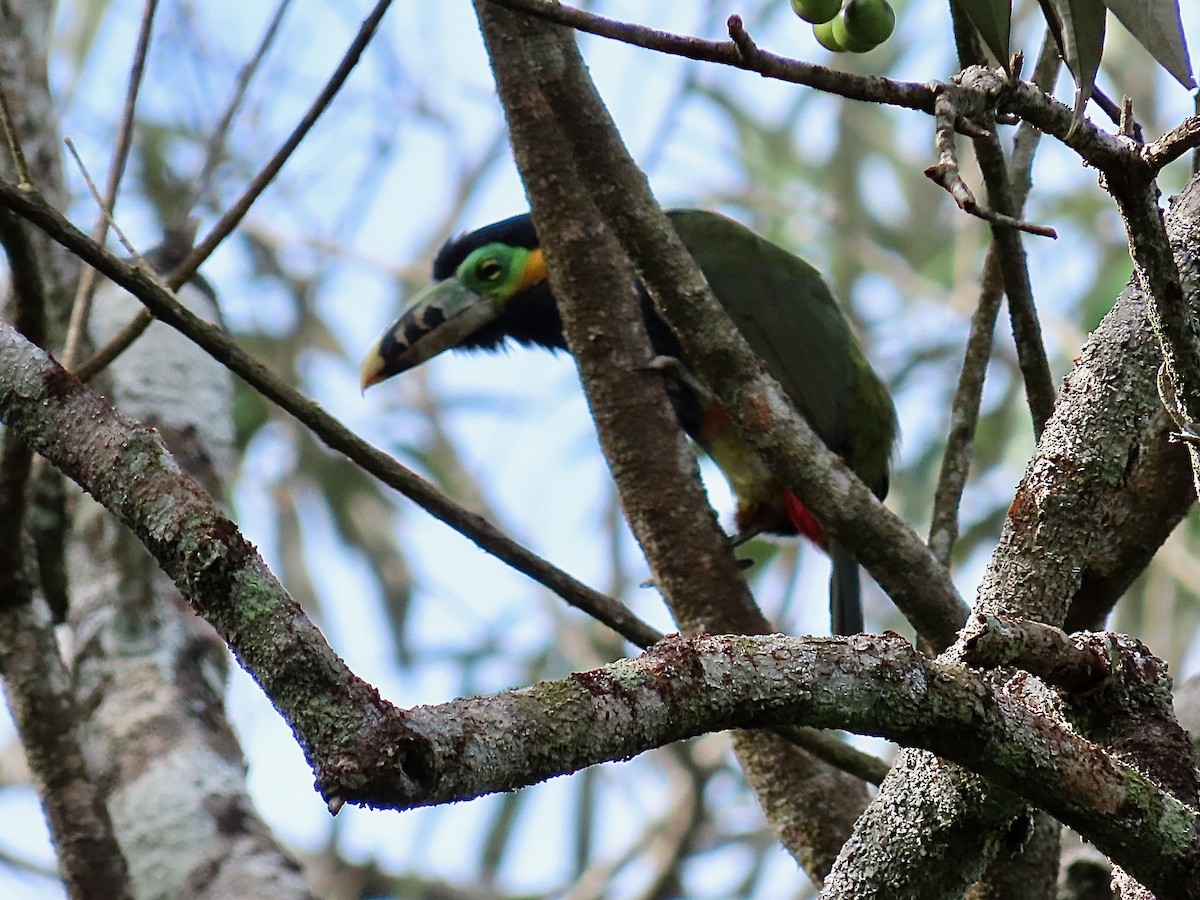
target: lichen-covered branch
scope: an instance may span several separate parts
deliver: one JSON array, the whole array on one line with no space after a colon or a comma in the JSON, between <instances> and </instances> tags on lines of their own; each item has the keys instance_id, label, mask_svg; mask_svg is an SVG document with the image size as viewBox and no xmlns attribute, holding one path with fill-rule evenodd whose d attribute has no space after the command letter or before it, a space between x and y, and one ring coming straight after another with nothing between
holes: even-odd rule
<instances>
[{"instance_id":1,"label":"lichen-covered branch","mask_svg":"<svg viewBox=\"0 0 1200 900\"><path fill-rule=\"evenodd\" d=\"M862 635L844 639L717 635L693 639L669 638L638 658L488 698L471 698L407 711L406 726L429 741L429 780L407 784L387 802L403 806L437 803L513 788L603 760L623 759L656 742L678 739L731 723L745 727L789 720L883 735L910 746L922 746L988 777L1007 790L1029 798L1081 832L1150 887L1172 886L1165 896L1200 897L1200 812L1159 789L1150 777L1118 762L1048 712L1046 690L1020 677L1009 683L952 664L934 663L898 636Z\"/></svg>"},{"instance_id":2,"label":"lichen-covered branch","mask_svg":"<svg viewBox=\"0 0 1200 900\"><path fill-rule=\"evenodd\" d=\"M715 728L771 725L789 721L882 734L942 754L993 778L1006 789L1031 794L1058 818L1075 826L1147 885L1196 884L1199 845L1195 810L1157 789L1149 777L1122 766L1045 712L1043 695L1022 682L1000 683L951 664L933 663L899 637L859 636L848 640L711 636L690 644L676 638L643 658L485 700L472 699L399 713L351 675L285 595L236 531L189 479L179 473L154 434L123 419L6 326L0 326L0 407L5 423L77 479L130 526L203 614L216 626L290 720L334 803L347 798L383 805L414 805L506 789L606 759L624 758L652 746Z\"/></svg>"},{"instance_id":3,"label":"lichen-covered branch","mask_svg":"<svg viewBox=\"0 0 1200 900\"><path fill-rule=\"evenodd\" d=\"M0 322L0 420L85 489L137 535L197 611L215 627L290 722L311 761L318 746L328 754L375 726L389 707L372 688L355 678L270 573L263 560L195 480L183 474L154 430L124 418L7 325Z\"/></svg>"},{"instance_id":4,"label":"lichen-covered branch","mask_svg":"<svg viewBox=\"0 0 1200 900\"><path fill-rule=\"evenodd\" d=\"M105 789L117 835L129 852L130 879L135 897L174 897L204 884L211 895L253 896L259 900L296 900L313 896L295 861L265 825L248 794L245 760L223 708L231 661L223 639L202 619L197 617L137 538L95 503L77 497L73 517L70 621L73 637L72 675L80 707L88 711L81 724L95 778ZM183 336L159 323L105 374L104 391L123 413L155 428L179 465L214 497L224 496L224 480L235 470L231 375ZM142 306L106 279L102 281L86 327L93 340L104 341ZM216 297L194 284L181 289L180 296L198 315L217 320ZM165 244L148 256L154 265L167 266L190 248L186 234L177 245ZM190 852L173 852L184 841Z\"/></svg>"},{"instance_id":5,"label":"lichen-covered branch","mask_svg":"<svg viewBox=\"0 0 1200 900\"><path fill-rule=\"evenodd\" d=\"M1059 402L1018 488L1003 532L980 588L976 612L1030 618L1054 624L1062 623L1069 604L1082 587L1083 564L1107 527L1106 520L1113 503L1123 497L1143 440L1159 406L1155 381L1160 352L1147 320L1147 295L1128 290L1096 329L1064 383ZM931 756L905 750L898 765L911 776L907 779L889 778L856 827L880 838L889 835L889 857L841 858L830 877L841 878L840 869L869 871L897 860L906 835L915 838L909 847L916 861L925 850L911 821L896 818L896 810L936 809L937 821L963 821L961 852L963 859L996 852L1000 837L991 826L971 825L1004 819L987 806L994 803L1014 817L1021 806L1001 792L988 791L974 775L964 780L960 773ZM1167 226L1183 270L1200 260L1200 182L1193 180L1168 214ZM883 845L866 839L854 845L861 849ZM965 889L972 873L966 872L958 891Z\"/></svg>"}]
</instances>

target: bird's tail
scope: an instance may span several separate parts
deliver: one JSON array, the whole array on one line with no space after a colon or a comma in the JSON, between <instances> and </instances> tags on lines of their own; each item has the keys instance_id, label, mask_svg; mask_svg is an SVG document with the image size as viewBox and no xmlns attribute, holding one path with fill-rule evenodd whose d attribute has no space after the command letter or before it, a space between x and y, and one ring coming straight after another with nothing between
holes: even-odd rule
<instances>
[{"instance_id":1,"label":"bird's tail","mask_svg":"<svg viewBox=\"0 0 1200 900\"><path fill-rule=\"evenodd\" d=\"M859 568L855 559L850 552L836 541L830 541L828 550L832 565L830 581L830 605L833 634L842 635L860 634L864 629Z\"/></svg>"}]
</instances>

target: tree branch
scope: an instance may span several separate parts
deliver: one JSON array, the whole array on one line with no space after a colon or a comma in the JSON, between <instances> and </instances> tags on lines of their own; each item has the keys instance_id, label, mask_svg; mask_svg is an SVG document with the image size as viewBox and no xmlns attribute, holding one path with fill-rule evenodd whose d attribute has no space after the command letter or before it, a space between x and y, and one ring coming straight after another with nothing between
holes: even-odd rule
<instances>
[{"instance_id":1,"label":"tree branch","mask_svg":"<svg viewBox=\"0 0 1200 900\"><path fill-rule=\"evenodd\" d=\"M661 376L642 370L652 356L628 262L610 227L590 200L581 172L587 167L572 144L571 124L562 120L561 105L576 105L614 140L619 141L583 65L571 32L479 3L477 8L510 126L514 150L523 173L562 314L564 329L585 385L594 419L629 520L676 620L687 631L758 633L773 630L755 605L698 480L694 457L672 415ZM806 829L787 844L817 881L828 868L867 798L864 786L766 735L739 735L735 741L752 785L787 785L779 818L806 818ZM780 752L791 757L789 766L777 764Z\"/></svg>"},{"instance_id":2,"label":"tree branch","mask_svg":"<svg viewBox=\"0 0 1200 900\"><path fill-rule=\"evenodd\" d=\"M998 246L994 243L989 247L982 271L979 300L971 321L963 362L952 403L949 429L932 510L928 544L940 562L949 568L959 528L959 507L968 476L987 366L991 357L995 324L1005 285ZM1042 135L1038 130L1023 121L1013 139L1013 153L1008 169L1016 215L1022 215L1031 184L1032 163ZM1046 34L1033 78L1035 84L1052 87L1061 67L1061 59L1051 36Z\"/></svg>"},{"instance_id":3,"label":"tree branch","mask_svg":"<svg viewBox=\"0 0 1200 900\"><path fill-rule=\"evenodd\" d=\"M311 430L328 447L343 454L490 553L637 644L649 644L658 638L658 632L639 620L620 603L593 590L510 539L483 518L467 510L387 454L362 440L314 401L293 389L238 347L228 335L188 311L153 278L100 247L37 196L23 192L10 183L0 180L0 207L7 208L28 219L73 253L137 297L162 321L176 329Z\"/></svg>"},{"instance_id":4,"label":"tree branch","mask_svg":"<svg viewBox=\"0 0 1200 900\"><path fill-rule=\"evenodd\" d=\"M73 897L132 898L127 861L116 839L111 818L99 784L91 772L80 741L79 724L84 717L77 705L71 675L61 656L47 611L27 594L0 611L0 667L5 693L57 852L61 876Z\"/></svg>"},{"instance_id":5,"label":"tree branch","mask_svg":"<svg viewBox=\"0 0 1200 900\"><path fill-rule=\"evenodd\" d=\"M93 239L99 244L104 244L131 146L135 111L145 66L158 0L146 0L133 57L122 115L107 176L101 208L92 232ZM84 266L75 292L68 329L61 354L62 365L70 370L78 359L96 285L96 270Z\"/></svg>"},{"instance_id":6,"label":"tree branch","mask_svg":"<svg viewBox=\"0 0 1200 900\"><path fill-rule=\"evenodd\" d=\"M1064 384L1060 400L1017 491L1000 540L981 585L975 612L1029 618L1052 624L1062 623L1069 603L1082 585L1083 564L1103 531L1110 508L1126 489L1131 466L1159 404L1154 384L1159 350L1146 321L1146 297L1127 291L1096 329ZM830 878L837 879L861 866L864 871L902 859L902 842L884 835L909 835L912 823L896 819L895 811L936 808L939 824L953 819L961 829L958 859L991 856L1001 844L994 823L1016 815L1021 805L973 776L968 778L934 758L905 750L894 769L908 773L908 778L889 778L856 827L876 837L875 845L887 847L891 857L856 860L844 854ZM1200 181L1194 179L1168 215L1168 227L1183 270L1196 265L1200 246ZM955 873L963 891L975 873L964 870ZM865 837L854 846L866 847L871 843ZM919 843L909 849L922 853Z\"/></svg>"},{"instance_id":7,"label":"tree branch","mask_svg":"<svg viewBox=\"0 0 1200 900\"><path fill-rule=\"evenodd\" d=\"M345 668L274 580L255 553L191 480L179 473L155 434L122 418L4 324L0 327L0 408L5 424L74 477L136 532L197 608L222 634L289 720L334 807L348 797L387 806L423 804L512 787L605 759L624 758L649 746L725 725L756 726L789 721L877 733L927 748L986 774L1008 789L1031 794L1054 815L1077 828L1149 887L1190 885L1181 896L1200 896L1200 827L1195 810L1157 789L1149 777L1115 762L1083 737L1056 724L1032 683L999 684L952 664L931 662L899 637L865 635L843 640L735 637L668 641L643 658L488 699L461 700L398 714ZM519 762L509 753L522 746L532 755Z\"/></svg>"},{"instance_id":8,"label":"tree branch","mask_svg":"<svg viewBox=\"0 0 1200 900\"><path fill-rule=\"evenodd\" d=\"M841 72L758 49L748 58L734 41L711 41L657 30L601 17L553 0L488 0L488 2L583 31L659 52L752 71L766 77L802 85L849 99L932 113L941 86L937 83L921 84ZM1100 168L1127 163L1148 165L1141 150L1096 127L1087 118L1075 125L1073 111L1034 84L1005 79L999 94L979 97L980 104L1024 118L1043 132L1057 137L1090 165ZM975 133L968 125L967 133Z\"/></svg>"},{"instance_id":9,"label":"tree branch","mask_svg":"<svg viewBox=\"0 0 1200 900\"><path fill-rule=\"evenodd\" d=\"M692 366L734 418L739 429L792 491L808 506L837 540L849 548L923 635L937 646L945 646L965 620L966 609L945 572L910 527L883 506L836 455L825 447L729 321L676 235L657 208L644 178L615 134L609 116L593 93L562 89L546 96L571 143L577 172L624 247L662 313L681 342Z\"/></svg>"},{"instance_id":10,"label":"tree branch","mask_svg":"<svg viewBox=\"0 0 1200 900\"><path fill-rule=\"evenodd\" d=\"M1193 473L1193 494L1200 492L1200 325L1195 310L1186 302L1183 282L1186 277L1190 296L1200 289L1200 265L1191 260L1188 266L1177 265L1173 243L1166 231L1158 201L1158 189L1151 174L1135 170L1106 170L1104 183L1118 205L1125 224L1131 253L1137 267L1135 275L1143 280L1150 300L1147 311L1162 352L1162 368L1157 382L1162 403L1175 420L1191 456Z\"/></svg>"},{"instance_id":11,"label":"tree branch","mask_svg":"<svg viewBox=\"0 0 1200 900\"><path fill-rule=\"evenodd\" d=\"M333 73L293 131L246 188L243 193L185 259L165 280L174 289L187 282L216 248L238 225L257 199L272 181L335 97L360 59L392 0L377 0Z\"/></svg>"},{"instance_id":12,"label":"tree branch","mask_svg":"<svg viewBox=\"0 0 1200 900\"><path fill-rule=\"evenodd\" d=\"M508 790L606 760L623 759L646 748L731 724L746 727L789 721L880 734L905 744L925 747L1033 800L1081 833L1146 884L1164 891L1164 896L1200 897L1200 812L1158 788L1151 778L1119 762L1046 711L1047 692L1026 679L1006 683L956 665L933 662L898 636L863 635L838 639L716 635L690 639L670 637L638 658L487 698L472 698L412 709L404 717L408 727L428 740L433 779L423 782L395 780L396 794L385 802L406 808L469 798L487 791Z\"/></svg>"}]
</instances>

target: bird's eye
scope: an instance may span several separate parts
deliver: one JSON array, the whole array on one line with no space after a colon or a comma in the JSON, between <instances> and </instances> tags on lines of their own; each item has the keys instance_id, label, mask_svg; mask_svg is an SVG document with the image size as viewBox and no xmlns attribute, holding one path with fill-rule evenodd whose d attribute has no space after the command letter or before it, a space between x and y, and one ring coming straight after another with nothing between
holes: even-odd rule
<instances>
[{"instance_id":1,"label":"bird's eye","mask_svg":"<svg viewBox=\"0 0 1200 900\"><path fill-rule=\"evenodd\" d=\"M479 263L476 271L477 275L482 281L489 282L494 282L500 279L503 273L503 266L496 258L487 258Z\"/></svg>"}]
</instances>

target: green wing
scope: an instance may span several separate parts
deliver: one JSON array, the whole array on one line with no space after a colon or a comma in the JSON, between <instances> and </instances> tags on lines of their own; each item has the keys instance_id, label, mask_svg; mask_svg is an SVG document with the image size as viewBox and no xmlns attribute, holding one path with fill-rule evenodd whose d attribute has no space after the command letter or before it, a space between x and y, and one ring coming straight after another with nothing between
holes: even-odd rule
<instances>
[{"instance_id":1,"label":"green wing","mask_svg":"<svg viewBox=\"0 0 1200 900\"><path fill-rule=\"evenodd\" d=\"M769 242L741 224L719 214L698 210L672 210L667 213L686 247L698 263L719 302L825 444L843 457L877 494L886 491L888 465L896 431L895 414L887 390L869 366L848 323L820 273L807 262Z\"/></svg>"},{"instance_id":2,"label":"green wing","mask_svg":"<svg viewBox=\"0 0 1200 900\"><path fill-rule=\"evenodd\" d=\"M769 242L733 220L714 213L695 210L677 210L669 213L672 223L703 272L714 293L755 352L760 356L825 443L836 451L843 451L847 435L848 397L854 375L849 344L854 341L846 323L822 277L811 265Z\"/></svg>"}]
</instances>

